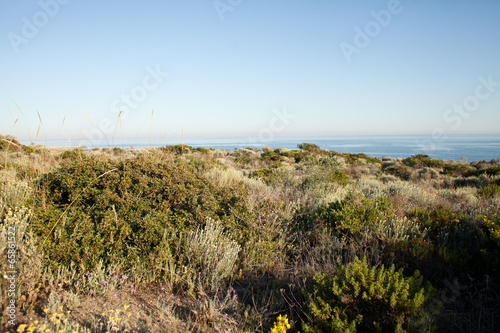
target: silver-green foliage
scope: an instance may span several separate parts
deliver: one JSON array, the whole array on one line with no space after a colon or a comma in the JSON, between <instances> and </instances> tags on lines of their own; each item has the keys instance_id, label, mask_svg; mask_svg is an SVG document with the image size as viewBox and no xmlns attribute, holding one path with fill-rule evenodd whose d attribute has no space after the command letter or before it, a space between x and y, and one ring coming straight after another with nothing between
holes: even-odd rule
<instances>
[{"instance_id":1,"label":"silver-green foliage","mask_svg":"<svg viewBox=\"0 0 500 333\"><path fill-rule=\"evenodd\" d=\"M425 238L428 232L427 228L421 228L418 223L414 220L403 217L397 217L387 220L381 220L374 224L369 232L373 235L382 240L387 242L392 243L403 241L407 241L412 238Z\"/></svg>"},{"instance_id":2,"label":"silver-green foliage","mask_svg":"<svg viewBox=\"0 0 500 333\"><path fill-rule=\"evenodd\" d=\"M209 291L215 291L220 287L222 280L231 276L234 265L238 257L240 247L236 242L232 240L228 234L224 233L223 228L215 221L208 217L205 228L190 232L187 238L185 254L191 269L195 270L196 279L201 286Z\"/></svg>"}]
</instances>

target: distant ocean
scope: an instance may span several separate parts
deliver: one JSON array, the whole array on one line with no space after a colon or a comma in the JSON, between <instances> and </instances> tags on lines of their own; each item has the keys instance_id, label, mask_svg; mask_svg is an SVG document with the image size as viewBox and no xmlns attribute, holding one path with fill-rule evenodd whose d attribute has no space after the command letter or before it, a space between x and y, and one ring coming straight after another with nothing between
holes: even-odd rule
<instances>
[{"instance_id":1,"label":"distant ocean","mask_svg":"<svg viewBox=\"0 0 500 333\"><path fill-rule=\"evenodd\" d=\"M160 139L117 139L113 142L95 142L55 141L35 142L49 146L82 146L89 148L117 147L126 149L131 148L140 148L157 147L182 143L195 147L199 147L231 150L248 147L259 148L263 147L297 149L297 144L305 142L314 143L321 148L342 153L364 153L370 156L380 157L387 156L398 158L403 158L418 154L426 154L433 158L440 159L474 161L500 159L500 133L490 135L448 135L444 138L433 139L432 136L426 135L369 136L329 136L277 137L271 140L259 140L255 138L242 137L230 138L198 138L194 139L186 138L182 139L178 138L172 139L166 138Z\"/></svg>"}]
</instances>

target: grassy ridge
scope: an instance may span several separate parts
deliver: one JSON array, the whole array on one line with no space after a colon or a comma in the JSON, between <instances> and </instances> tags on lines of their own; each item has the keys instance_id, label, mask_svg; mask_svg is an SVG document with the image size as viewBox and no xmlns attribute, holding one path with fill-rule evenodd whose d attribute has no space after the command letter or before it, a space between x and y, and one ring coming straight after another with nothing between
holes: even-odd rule
<instances>
[{"instance_id":1,"label":"grassy ridge","mask_svg":"<svg viewBox=\"0 0 500 333\"><path fill-rule=\"evenodd\" d=\"M197 149L184 145L138 150L106 149L57 151L40 146L24 146L11 138L3 137L0 146L0 200L2 272L8 271L7 227L16 225L17 324L45 325L53 331L104 332L112 329L138 331L250 332L287 331L327 332L368 331L493 331L499 329L498 276L500 269L500 160L469 163L437 160L421 155L398 159L327 151L308 143L299 144L297 150L277 149L237 149L233 151ZM4 301L2 326L13 331L18 328L9 326L6 305ZM8 280L1 277L1 298L7 300Z\"/></svg>"}]
</instances>

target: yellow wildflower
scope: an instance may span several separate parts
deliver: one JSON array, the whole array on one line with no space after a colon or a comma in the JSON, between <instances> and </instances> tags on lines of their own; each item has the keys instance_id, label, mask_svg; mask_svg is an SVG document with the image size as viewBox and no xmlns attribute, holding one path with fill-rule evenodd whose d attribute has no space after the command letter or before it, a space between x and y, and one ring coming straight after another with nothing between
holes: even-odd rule
<instances>
[{"instance_id":1,"label":"yellow wildflower","mask_svg":"<svg viewBox=\"0 0 500 333\"><path fill-rule=\"evenodd\" d=\"M288 322L288 319L286 314L283 318L280 314L277 318L277 320L274 324L274 326L275 327L271 328L271 333L286 333L287 329L290 329L291 327Z\"/></svg>"}]
</instances>

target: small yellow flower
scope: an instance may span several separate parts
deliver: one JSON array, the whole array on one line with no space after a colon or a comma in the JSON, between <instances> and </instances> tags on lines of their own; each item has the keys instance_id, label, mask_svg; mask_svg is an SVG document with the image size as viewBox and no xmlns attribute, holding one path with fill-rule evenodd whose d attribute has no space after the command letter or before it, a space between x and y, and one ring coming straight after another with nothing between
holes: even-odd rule
<instances>
[{"instance_id":1,"label":"small yellow flower","mask_svg":"<svg viewBox=\"0 0 500 333\"><path fill-rule=\"evenodd\" d=\"M47 308L43 309L44 312L47 313L49 309Z\"/></svg>"},{"instance_id":2,"label":"small yellow flower","mask_svg":"<svg viewBox=\"0 0 500 333\"><path fill-rule=\"evenodd\" d=\"M26 326L28 325L25 324L23 324L19 326L17 330L17 332L24 332Z\"/></svg>"}]
</instances>

